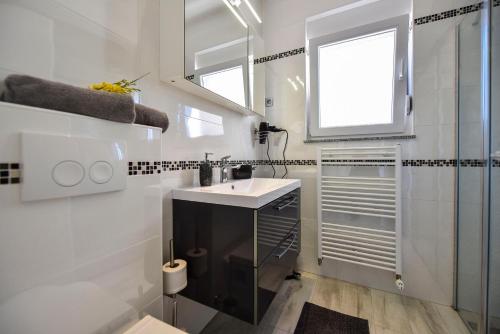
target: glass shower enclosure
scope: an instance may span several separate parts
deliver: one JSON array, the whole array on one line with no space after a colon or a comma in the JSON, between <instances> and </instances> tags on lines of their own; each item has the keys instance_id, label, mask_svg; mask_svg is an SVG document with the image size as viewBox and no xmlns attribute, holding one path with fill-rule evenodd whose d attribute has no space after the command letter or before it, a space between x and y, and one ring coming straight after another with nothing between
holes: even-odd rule
<instances>
[{"instance_id":1,"label":"glass shower enclosure","mask_svg":"<svg viewBox=\"0 0 500 334\"><path fill-rule=\"evenodd\" d=\"M456 46L457 62L457 178L456 201L456 234L455 307L471 332L495 334L500 332L500 134L500 1L483 1L483 8L475 14L466 15L457 27Z\"/></svg>"}]
</instances>

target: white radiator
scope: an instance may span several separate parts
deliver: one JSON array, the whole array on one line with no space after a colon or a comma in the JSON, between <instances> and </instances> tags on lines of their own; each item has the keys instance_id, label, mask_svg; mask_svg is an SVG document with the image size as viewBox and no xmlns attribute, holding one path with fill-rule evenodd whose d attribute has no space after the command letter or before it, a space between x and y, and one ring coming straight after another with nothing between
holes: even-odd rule
<instances>
[{"instance_id":1,"label":"white radiator","mask_svg":"<svg viewBox=\"0 0 500 334\"><path fill-rule=\"evenodd\" d=\"M381 147L321 148L318 151L318 172L317 177L318 201L318 264L322 263L323 259L331 259L393 272L399 277L401 276L401 242L402 238L401 219L401 152L400 145Z\"/></svg>"}]
</instances>

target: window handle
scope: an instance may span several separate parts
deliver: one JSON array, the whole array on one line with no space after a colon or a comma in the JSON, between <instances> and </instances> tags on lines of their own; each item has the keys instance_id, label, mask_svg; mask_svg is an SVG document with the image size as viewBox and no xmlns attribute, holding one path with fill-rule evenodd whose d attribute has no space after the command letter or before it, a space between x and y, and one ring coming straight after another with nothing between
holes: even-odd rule
<instances>
[{"instance_id":1,"label":"window handle","mask_svg":"<svg viewBox=\"0 0 500 334\"><path fill-rule=\"evenodd\" d=\"M399 68L399 74L398 78L400 81L404 79L405 75L405 67L404 61L403 57L400 61Z\"/></svg>"}]
</instances>

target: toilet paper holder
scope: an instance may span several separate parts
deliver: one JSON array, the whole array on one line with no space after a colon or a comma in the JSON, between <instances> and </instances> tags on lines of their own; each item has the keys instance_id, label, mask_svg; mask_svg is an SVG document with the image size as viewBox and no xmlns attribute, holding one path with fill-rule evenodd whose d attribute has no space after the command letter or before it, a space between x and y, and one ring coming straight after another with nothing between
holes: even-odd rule
<instances>
[{"instance_id":1,"label":"toilet paper holder","mask_svg":"<svg viewBox=\"0 0 500 334\"><path fill-rule=\"evenodd\" d=\"M187 284L187 278L188 277L184 276L185 281L183 286L177 287L179 288L174 288L175 293L168 293L164 292L164 296L165 295L171 298L172 302L172 318L171 322L172 326L177 327L177 302L176 298L177 292L183 289ZM185 269L186 264L184 260L179 260L176 262L174 254L174 242L172 238L169 243L170 253L170 260L168 264L164 266L164 283L165 281L166 269L173 269L179 267L179 262L183 263L184 269L181 268L180 270L183 270L185 276L186 268ZM164 287L165 291L172 291L172 289Z\"/></svg>"}]
</instances>

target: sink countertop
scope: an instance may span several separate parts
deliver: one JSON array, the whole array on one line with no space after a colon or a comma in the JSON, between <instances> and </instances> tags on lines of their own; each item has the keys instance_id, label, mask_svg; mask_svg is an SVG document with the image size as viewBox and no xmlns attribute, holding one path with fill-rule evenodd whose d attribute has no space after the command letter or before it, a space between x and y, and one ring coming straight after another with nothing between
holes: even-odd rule
<instances>
[{"instance_id":1,"label":"sink countertop","mask_svg":"<svg viewBox=\"0 0 500 334\"><path fill-rule=\"evenodd\" d=\"M174 199L224 205L252 208L257 209L301 186L301 181L297 179L252 178L244 180L231 180L226 183L216 184L206 187L197 187L174 189L173 194Z\"/></svg>"}]
</instances>

